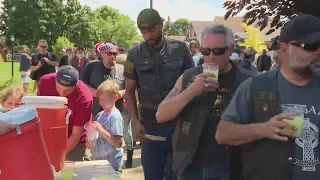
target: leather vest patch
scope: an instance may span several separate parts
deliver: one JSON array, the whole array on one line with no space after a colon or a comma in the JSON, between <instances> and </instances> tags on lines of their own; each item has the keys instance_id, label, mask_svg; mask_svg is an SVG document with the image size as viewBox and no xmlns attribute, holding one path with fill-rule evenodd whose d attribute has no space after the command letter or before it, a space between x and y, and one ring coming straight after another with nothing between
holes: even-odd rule
<instances>
[{"instance_id":1,"label":"leather vest patch","mask_svg":"<svg viewBox=\"0 0 320 180\"><path fill-rule=\"evenodd\" d=\"M276 94L275 92L263 91L258 91L255 97L254 98L254 105L255 105L254 109L255 119L260 122L264 122L267 121L276 114L276 109L277 105L276 98Z\"/></svg>"}]
</instances>

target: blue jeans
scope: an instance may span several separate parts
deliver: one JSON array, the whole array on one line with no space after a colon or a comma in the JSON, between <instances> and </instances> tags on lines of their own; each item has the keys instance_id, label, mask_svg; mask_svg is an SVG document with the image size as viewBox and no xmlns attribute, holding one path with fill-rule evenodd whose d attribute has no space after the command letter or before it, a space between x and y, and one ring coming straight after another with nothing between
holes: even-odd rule
<instances>
[{"instance_id":1,"label":"blue jeans","mask_svg":"<svg viewBox=\"0 0 320 180\"><path fill-rule=\"evenodd\" d=\"M189 165L187 167L185 171L179 179L180 180L228 180L230 179L229 174L228 162L216 161L214 162L208 166L204 166L204 165L198 162L193 162Z\"/></svg>"},{"instance_id":2,"label":"blue jeans","mask_svg":"<svg viewBox=\"0 0 320 180\"><path fill-rule=\"evenodd\" d=\"M172 128L167 130L151 129L145 129L146 134L158 136L166 137L166 141L155 141L144 143L142 143L141 150L141 158L142 164L144 171L145 180L177 180L176 176L172 168L173 153L172 146L172 136L174 129Z\"/></svg>"},{"instance_id":3,"label":"blue jeans","mask_svg":"<svg viewBox=\"0 0 320 180\"><path fill-rule=\"evenodd\" d=\"M131 118L127 110L124 109L122 113L122 115L124 122L124 127L123 132L126 148L127 151L132 151L133 149L133 140L132 133L131 122Z\"/></svg>"}]
</instances>

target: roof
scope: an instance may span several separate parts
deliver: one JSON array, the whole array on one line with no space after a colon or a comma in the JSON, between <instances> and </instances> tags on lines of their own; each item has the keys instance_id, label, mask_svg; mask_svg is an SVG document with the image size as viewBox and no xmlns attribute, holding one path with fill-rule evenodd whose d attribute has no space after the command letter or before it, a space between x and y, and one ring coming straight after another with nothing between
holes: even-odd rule
<instances>
[{"instance_id":1,"label":"roof","mask_svg":"<svg viewBox=\"0 0 320 180\"><path fill-rule=\"evenodd\" d=\"M247 38L248 36L248 35L244 30L244 29L241 25L242 22L243 24L243 18L244 17L240 16L229 17L226 21L223 16L216 16L213 22L216 23L222 24L230 28L234 33L234 34L239 36L242 38ZM265 35L265 33L269 31L270 29L268 25L267 26L261 33L263 35L263 39L261 39L265 41L269 41L273 38L280 34L281 29L278 29L274 32L269 35ZM257 26L257 21L250 25L253 26ZM269 19L269 24L271 23L272 19Z\"/></svg>"},{"instance_id":2,"label":"roof","mask_svg":"<svg viewBox=\"0 0 320 180\"><path fill-rule=\"evenodd\" d=\"M195 32L197 36L201 34L200 33L205 26L209 24L213 24L215 22L211 21L191 21L190 27L191 26L193 27Z\"/></svg>"},{"instance_id":3,"label":"roof","mask_svg":"<svg viewBox=\"0 0 320 180\"><path fill-rule=\"evenodd\" d=\"M165 36L168 38L175 40L185 41L186 40L186 36Z\"/></svg>"}]
</instances>

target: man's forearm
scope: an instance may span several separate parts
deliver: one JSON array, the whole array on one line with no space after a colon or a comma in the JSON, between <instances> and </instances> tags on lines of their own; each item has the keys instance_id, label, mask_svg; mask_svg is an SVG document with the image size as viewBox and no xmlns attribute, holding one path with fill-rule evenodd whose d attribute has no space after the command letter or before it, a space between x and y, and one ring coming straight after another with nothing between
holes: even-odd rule
<instances>
[{"instance_id":1,"label":"man's forearm","mask_svg":"<svg viewBox=\"0 0 320 180\"><path fill-rule=\"evenodd\" d=\"M41 67L37 66L31 66L30 70L31 68L31 71L36 71Z\"/></svg>"},{"instance_id":2,"label":"man's forearm","mask_svg":"<svg viewBox=\"0 0 320 180\"><path fill-rule=\"evenodd\" d=\"M186 90L181 92L181 93L176 96L172 98L164 99L166 100L162 101L158 108L156 115L157 121L160 123L164 123L172 120L177 117L187 104L193 99L194 95L194 94L190 89L186 89Z\"/></svg>"},{"instance_id":3,"label":"man's forearm","mask_svg":"<svg viewBox=\"0 0 320 180\"><path fill-rule=\"evenodd\" d=\"M54 67L58 67L59 65L59 63L55 61L47 61L48 64Z\"/></svg>"},{"instance_id":4,"label":"man's forearm","mask_svg":"<svg viewBox=\"0 0 320 180\"><path fill-rule=\"evenodd\" d=\"M263 125L262 123L244 124L239 124L229 121L221 120L219 124L218 125L216 133L216 139L219 144L236 145L240 145L250 143L257 140L264 138L262 129Z\"/></svg>"},{"instance_id":5,"label":"man's forearm","mask_svg":"<svg viewBox=\"0 0 320 180\"><path fill-rule=\"evenodd\" d=\"M67 145L67 153L68 153L76 147L80 140L81 136L77 137L79 136L72 135L68 138Z\"/></svg>"},{"instance_id":6,"label":"man's forearm","mask_svg":"<svg viewBox=\"0 0 320 180\"><path fill-rule=\"evenodd\" d=\"M136 99L134 91L133 93L129 92L129 94L127 91L125 97L129 113L131 118L133 122L137 122L139 121L138 116L137 102Z\"/></svg>"}]
</instances>

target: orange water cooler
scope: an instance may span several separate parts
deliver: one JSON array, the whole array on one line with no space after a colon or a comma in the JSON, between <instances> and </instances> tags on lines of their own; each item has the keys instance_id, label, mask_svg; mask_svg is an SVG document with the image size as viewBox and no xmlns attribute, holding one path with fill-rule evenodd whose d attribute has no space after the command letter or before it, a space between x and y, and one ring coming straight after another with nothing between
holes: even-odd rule
<instances>
[{"instance_id":1,"label":"orange water cooler","mask_svg":"<svg viewBox=\"0 0 320 180\"><path fill-rule=\"evenodd\" d=\"M26 107L17 108L8 112L4 113L0 113L0 118L1 120L5 119L9 121L13 124L17 124L17 128L1 136L0 137L0 180L53 180L54 178L48 155L43 138L40 127L40 123L36 109L33 107L24 106Z\"/></svg>"},{"instance_id":2,"label":"orange water cooler","mask_svg":"<svg viewBox=\"0 0 320 180\"><path fill-rule=\"evenodd\" d=\"M64 163L66 156L67 143L68 135L68 126L66 120L66 115L67 109L66 105L68 101L65 97L45 96L26 96L22 98L22 102L29 106L36 107L40 121L42 131L45 142L46 147L48 152L51 164L52 164L57 172L63 169Z\"/></svg>"}]
</instances>

